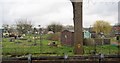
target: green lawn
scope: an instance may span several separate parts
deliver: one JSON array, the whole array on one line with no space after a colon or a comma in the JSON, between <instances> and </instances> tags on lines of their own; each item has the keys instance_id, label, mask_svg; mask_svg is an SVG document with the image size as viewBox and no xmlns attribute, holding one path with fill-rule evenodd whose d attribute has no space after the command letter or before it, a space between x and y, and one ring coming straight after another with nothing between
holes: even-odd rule
<instances>
[{"instance_id":1,"label":"green lawn","mask_svg":"<svg viewBox=\"0 0 120 63\"><path fill-rule=\"evenodd\" d=\"M68 46L61 46L61 45L59 41L55 41L56 43L56 44L60 45L59 47L53 46L48 46L48 43L51 42L52 42L52 41L44 39L41 40L42 44L42 46L40 46L40 39L33 40L32 37L29 39L32 39L32 42L28 42L28 40L16 40L13 42L9 42L9 38L3 38L2 47L3 45L2 51L3 49L3 55L24 55L28 54L39 55L37 54L42 55L62 55L67 52L70 52L67 54L72 55L73 55L73 51L72 53L73 48ZM35 40L36 42L37 45L34 46ZM29 36L28 36L24 38L29 38ZM42 36L45 37L47 36ZM40 54L41 53L43 54Z\"/></svg>"},{"instance_id":2,"label":"green lawn","mask_svg":"<svg viewBox=\"0 0 120 63\"><path fill-rule=\"evenodd\" d=\"M42 56L46 55L44 56L49 55L64 55L64 53L66 53L70 56L74 55L73 51L73 47L67 46L62 46L61 45L59 41L56 41L57 44L60 45L59 47L52 46L48 46L48 43L52 41L44 39L49 35L44 35L41 41L42 42L42 46L40 46L40 39L33 40L32 37L29 37L33 35L31 35L24 37L28 39L29 38L33 41L29 42L27 41L29 40L16 40L13 42L9 42L9 38L3 38L3 42L2 43L3 49L1 50L3 50L2 54L3 52L3 57L9 55L26 55L31 54L35 56L44 55ZM97 52L97 53L101 53L100 52L104 54L117 54L118 49L117 48L116 46L110 45L105 45L101 46L96 46ZM92 52L90 51L94 51L95 47L93 46L84 46L84 52L85 50L84 54L85 53L84 55L88 55ZM35 43L35 40L37 45L36 46L32 45Z\"/></svg>"}]
</instances>

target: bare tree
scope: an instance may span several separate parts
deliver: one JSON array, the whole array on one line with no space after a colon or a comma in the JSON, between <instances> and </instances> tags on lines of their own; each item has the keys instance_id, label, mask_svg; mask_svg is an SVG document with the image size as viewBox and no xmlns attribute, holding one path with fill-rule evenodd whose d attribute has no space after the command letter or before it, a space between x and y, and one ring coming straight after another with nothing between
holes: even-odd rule
<instances>
[{"instance_id":1,"label":"bare tree","mask_svg":"<svg viewBox=\"0 0 120 63\"><path fill-rule=\"evenodd\" d=\"M4 28L4 32L8 32L9 26L8 24L3 24L2 27Z\"/></svg>"},{"instance_id":2,"label":"bare tree","mask_svg":"<svg viewBox=\"0 0 120 63\"><path fill-rule=\"evenodd\" d=\"M68 25L64 26L65 31L66 29L69 30L74 30L74 26L72 25Z\"/></svg>"},{"instance_id":3,"label":"bare tree","mask_svg":"<svg viewBox=\"0 0 120 63\"><path fill-rule=\"evenodd\" d=\"M47 26L48 31L53 31L54 33L59 32L61 32L63 28L63 25L55 23L53 23Z\"/></svg>"},{"instance_id":4,"label":"bare tree","mask_svg":"<svg viewBox=\"0 0 120 63\"><path fill-rule=\"evenodd\" d=\"M16 23L17 29L20 34L25 34L32 29L32 25L30 20L29 22L27 19L20 19L16 21Z\"/></svg>"}]
</instances>

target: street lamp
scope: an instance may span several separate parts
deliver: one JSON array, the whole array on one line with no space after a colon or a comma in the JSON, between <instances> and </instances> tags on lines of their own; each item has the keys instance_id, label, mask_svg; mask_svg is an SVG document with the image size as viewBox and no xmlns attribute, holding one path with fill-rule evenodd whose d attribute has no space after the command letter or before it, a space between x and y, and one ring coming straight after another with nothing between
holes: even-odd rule
<instances>
[{"instance_id":1,"label":"street lamp","mask_svg":"<svg viewBox=\"0 0 120 63\"><path fill-rule=\"evenodd\" d=\"M41 25L38 25L39 29L40 39L40 52L42 52L42 30Z\"/></svg>"},{"instance_id":2,"label":"street lamp","mask_svg":"<svg viewBox=\"0 0 120 63\"><path fill-rule=\"evenodd\" d=\"M34 26L34 47L36 44L36 28Z\"/></svg>"}]
</instances>

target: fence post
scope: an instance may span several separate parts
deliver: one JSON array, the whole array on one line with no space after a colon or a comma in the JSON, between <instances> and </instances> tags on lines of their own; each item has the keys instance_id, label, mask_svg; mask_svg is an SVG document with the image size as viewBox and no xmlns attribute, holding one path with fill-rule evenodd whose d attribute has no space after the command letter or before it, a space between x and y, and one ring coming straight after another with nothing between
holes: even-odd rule
<instances>
[{"instance_id":1,"label":"fence post","mask_svg":"<svg viewBox=\"0 0 120 63\"><path fill-rule=\"evenodd\" d=\"M64 56L64 63L67 63L67 61L66 61L68 57L68 55L66 53Z\"/></svg>"},{"instance_id":2,"label":"fence post","mask_svg":"<svg viewBox=\"0 0 120 63\"><path fill-rule=\"evenodd\" d=\"M28 57L28 63L32 63L32 54L29 54Z\"/></svg>"}]
</instances>

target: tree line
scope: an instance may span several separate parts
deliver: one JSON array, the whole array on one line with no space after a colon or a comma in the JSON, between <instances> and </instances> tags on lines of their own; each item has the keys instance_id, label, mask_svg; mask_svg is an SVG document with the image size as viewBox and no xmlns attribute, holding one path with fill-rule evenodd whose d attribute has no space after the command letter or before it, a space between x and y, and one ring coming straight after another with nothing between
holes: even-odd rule
<instances>
[{"instance_id":1,"label":"tree line","mask_svg":"<svg viewBox=\"0 0 120 63\"><path fill-rule=\"evenodd\" d=\"M4 32L12 33L16 31L19 33L17 34L26 34L30 32L34 32L32 33L37 32L38 32L43 29L46 29L48 31L53 31L54 33L59 32L60 32L64 29L72 29L75 27L71 25L64 26L61 24L57 23L53 23L49 24L46 28L41 28L41 25L38 25L38 27L34 27L32 23L30 23L32 22L27 20L27 19L19 19L19 21L18 19L14 25L4 24L2 26L4 30ZM39 26L39 30L38 28Z\"/></svg>"},{"instance_id":2,"label":"tree line","mask_svg":"<svg viewBox=\"0 0 120 63\"><path fill-rule=\"evenodd\" d=\"M25 19L19 19L18 21L17 19L15 26L11 26L7 24L3 24L3 26L2 26L6 32L7 31L9 33L15 32L14 31L14 29L17 30L18 33L21 34L25 34L31 31L33 32L36 31L34 30L39 31L39 29L34 28L32 23L30 23L32 22ZM103 33L107 35L109 35L112 29L112 27L109 22L102 20L98 20L93 24L92 29L92 31L96 31L94 32L98 34L102 32ZM48 25L47 28L44 28L48 31L53 31L54 33L59 32L60 32L65 29L70 30L74 30L74 26L70 25L64 26L62 24L58 23L52 23ZM113 26L120 26L120 24L116 24ZM40 25L39 26L40 28Z\"/></svg>"}]
</instances>

